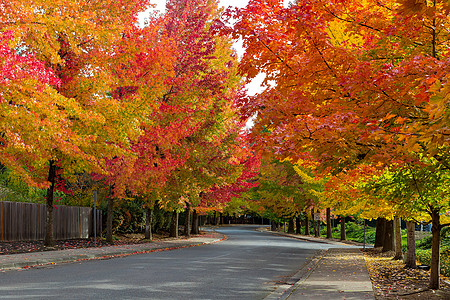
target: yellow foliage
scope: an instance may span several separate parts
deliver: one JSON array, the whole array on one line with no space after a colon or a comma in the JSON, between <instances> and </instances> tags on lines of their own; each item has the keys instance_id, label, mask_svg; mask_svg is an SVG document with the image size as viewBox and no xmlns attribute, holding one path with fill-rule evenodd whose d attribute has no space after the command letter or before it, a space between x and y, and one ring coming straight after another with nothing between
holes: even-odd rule
<instances>
[{"instance_id":1,"label":"yellow foliage","mask_svg":"<svg viewBox=\"0 0 450 300\"><path fill-rule=\"evenodd\" d=\"M331 37L331 41L333 45L338 46L340 45L346 47L359 47L363 45L363 40L362 36L354 32L347 31L346 28L347 24L343 21L339 20L334 21L330 22L327 31Z\"/></svg>"}]
</instances>

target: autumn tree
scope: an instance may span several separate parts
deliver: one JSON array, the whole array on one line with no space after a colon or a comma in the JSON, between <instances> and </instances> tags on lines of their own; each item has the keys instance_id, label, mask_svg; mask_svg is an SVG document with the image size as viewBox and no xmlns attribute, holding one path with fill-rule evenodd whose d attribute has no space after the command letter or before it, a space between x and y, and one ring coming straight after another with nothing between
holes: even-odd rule
<instances>
[{"instance_id":1,"label":"autumn tree","mask_svg":"<svg viewBox=\"0 0 450 300\"><path fill-rule=\"evenodd\" d=\"M126 190L138 195L159 195L159 204L168 209L182 209L185 204L187 209L192 202L198 202L199 193L221 179L220 171L212 170L227 162L221 156L227 156L233 145L232 141L236 136L238 125L232 105L239 91L240 78L236 73L236 60L229 38L219 36L211 26L218 13L217 1L168 1L167 6L167 13L163 16L152 18L142 30L135 30L126 36L121 57L128 63L120 63L116 69L122 80L117 89L123 96L142 98L142 104L152 106L151 110L140 123L142 134L132 148L135 158L127 163L129 174L122 172L115 182L121 182L122 192ZM155 201L149 201L150 208Z\"/></svg>"},{"instance_id":2,"label":"autumn tree","mask_svg":"<svg viewBox=\"0 0 450 300\"><path fill-rule=\"evenodd\" d=\"M247 142L245 134L238 138L235 147L232 152L232 156L228 159L228 166L223 170L227 171L221 174L222 179L221 182L212 186L207 190L202 193L201 201L196 209L204 213L211 212L211 211L225 213L233 215L237 213L237 210L241 210L243 206L247 207L249 203L245 199L246 192L258 185L257 178L259 173L260 161L259 155L253 153Z\"/></svg>"},{"instance_id":3,"label":"autumn tree","mask_svg":"<svg viewBox=\"0 0 450 300\"><path fill-rule=\"evenodd\" d=\"M258 186L250 190L250 201L256 202L261 208L261 212L275 222L286 219L293 221L298 215L308 207L313 205L312 201L305 192L302 186L302 180L295 170L293 164L289 161L279 161L272 156L266 154L261 161L260 173L257 178L258 182Z\"/></svg>"},{"instance_id":4,"label":"autumn tree","mask_svg":"<svg viewBox=\"0 0 450 300\"><path fill-rule=\"evenodd\" d=\"M410 164L403 167L385 171L378 177L372 179L371 187L379 199L382 195L386 198L390 199L389 203L394 204L393 209L397 210L399 215L403 217L413 225L408 224L408 243L407 264L410 268L415 266L415 261L413 261L415 256L414 223L427 222L431 222L439 231L444 227L450 225L449 221L445 214L448 210L448 196L449 172L445 170L436 171L435 168L428 167L437 161L425 161L421 164ZM433 238L436 239L440 236L433 231ZM432 249L435 253L439 253L439 249ZM434 241L433 246L440 245Z\"/></svg>"},{"instance_id":5,"label":"autumn tree","mask_svg":"<svg viewBox=\"0 0 450 300\"><path fill-rule=\"evenodd\" d=\"M8 160L3 163L20 174L23 179L36 186L47 187L47 229L45 244L50 247L54 244L53 231L53 195L56 175L60 172L64 172L66 178L77 172L95 170L100 173L103 168L102 158L112 157L117 153L111 141L127 143L126 135L121 133L131 129L123 118L123 105L107 95L111 83L105 58L109 57L109 48L118 40L128 27L137 21L137 13L147 7L149 1L141 0L123 2L107 1L85 2L49 1L27 2L10 0L1 2L0 21L0 31L5 32L9 31L14 33L10 48L32 56L39 60L56 75L57 79L48 90L49 96L44 99L36 97L29 93L18 102L18 99L8 102L12 114L3 120L14 125L14 115L23 114L28 116L29 122L23 117L13 131L14 139L4 136L4 142L11 146ZM20 144L13 145L12 140L21 140ZM117 121L112 128L111 120Z\"/></svg>"}]
</instances>

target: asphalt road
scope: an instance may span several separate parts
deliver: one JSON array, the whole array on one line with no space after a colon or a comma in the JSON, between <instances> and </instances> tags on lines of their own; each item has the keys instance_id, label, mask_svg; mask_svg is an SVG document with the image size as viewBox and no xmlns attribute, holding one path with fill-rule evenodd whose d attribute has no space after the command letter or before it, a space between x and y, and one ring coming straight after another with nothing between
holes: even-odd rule
<instances>
[{"instance_id":1,"label":"asphalt road","mask_svg":"<svg viewBox=\"0 0 450 300\"><path fill-rule=\"evenodd\" d=\"M227 227L217 230L229 236L227 240L214 244L196 247L122 257L107 260L89 261L38 268L20 271L10 271L0 274L0 299L209 299L264 299L282 283L292 276L308 262L318 250L334 247L331 245L307 242L255 231L255 226L241 226L239 227Z\"/></svg>"}]
</instances>

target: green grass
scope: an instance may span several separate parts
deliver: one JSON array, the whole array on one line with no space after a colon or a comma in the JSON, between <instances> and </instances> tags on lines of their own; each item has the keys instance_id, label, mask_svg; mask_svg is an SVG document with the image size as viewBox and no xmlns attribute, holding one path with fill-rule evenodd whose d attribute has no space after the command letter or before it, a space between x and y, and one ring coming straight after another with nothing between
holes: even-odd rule
<instances>
[{"instance_id":1,"label":"green grass","mask_svg":"<svg viewBox=\"0 0 450 300\"><path fill-rule=\"evenodd\" d=\"M346 239L357 242L364 243L364 226L353 222L347 222L346 225ZM366 226L365 239L365 244L373 244L375 241L375 233L376 229L373 227ZM333 237L340 238L340 226L332 228L333 232ZM321 229L321 234L322 236L326 235L326 228L324 225Z\"/></svg>"}]
</instances>

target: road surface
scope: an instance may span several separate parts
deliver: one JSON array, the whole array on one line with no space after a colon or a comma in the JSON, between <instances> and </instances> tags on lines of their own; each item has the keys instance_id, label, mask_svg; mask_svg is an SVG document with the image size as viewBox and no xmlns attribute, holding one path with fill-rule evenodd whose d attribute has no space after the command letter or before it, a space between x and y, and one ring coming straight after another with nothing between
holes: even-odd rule
<instances>
[{"instance_id":1,"label":"road surface","mask_svg":"<svg viewBox=\"0 0 450 300\"><path fill-rule=\"evenodd\" d=\"M328 244L308 242L256 231L257 226L234 226L217 229L229 238L216 244L145 254L134 255L106 260L98 260L36 268L20 271L8 271L0 274L0 299L179 299L264 299L280 285L284 283L300 269L319 251L333 246Z\"/></svg>"}]
</instances>

